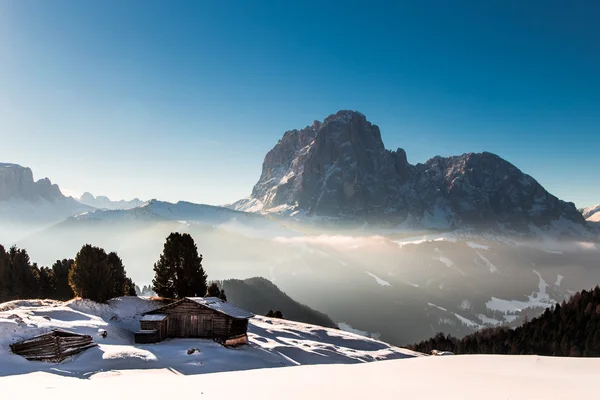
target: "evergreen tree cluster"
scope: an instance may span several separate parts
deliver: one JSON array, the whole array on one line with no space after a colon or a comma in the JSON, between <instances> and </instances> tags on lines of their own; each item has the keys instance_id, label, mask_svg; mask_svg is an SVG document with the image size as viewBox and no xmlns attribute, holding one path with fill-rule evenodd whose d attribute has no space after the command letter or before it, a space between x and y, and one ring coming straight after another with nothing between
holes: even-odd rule
<instances>
[{"instance_id":1,"label":"evergreen tree cluster","mask_svg":"<svg viewBox=\"0 0 600 400\"><path fill-rule=\"evenodd\" d=\"M207 292L207 275L202 266L202 255L198 253L197 247L191 235L184 233L173 232L166 239L163 250L158 261L154 265L155 276L153 280L153 290L157 295L167 298L200 297L205 296Z\"/></svg>"},{"instance_id":2,"label":"evergreen tree cluster","mask_svg":"<svg viewBox=\"0 0 600 400\"><path fill-rule=\"evenodd\" d=\"M138 295L147 296L152 296L156 295L156 292L155 294L151 285L144 285L140 290L139 287L136 287L137 292L138 290Z\"/></svg>"},{"instance_id":3,"label":"evergreen tree cluster","mask_svg":"<svg viewBox=\"0 0 600 400\"><path fill-rule=\"evenodd\" d=\"M123 263L119 256L114 252L106 253L104 249L87 244L86 243L77 254L72 267L69 272L69 282L76 296L90 299L99 302L106 302L112 298L125 295L130 295L135 296L135 286L131 279L127 277Z\"/></svg>"},{"instance_id":4,"label":"evergreen tree cluster","mask_svg":"<svg viewBox=\"0 0 600 400\"><path fill-rule=\"evenodd\" d=\"M7 252L4 246L0 245L0 302L30 298L45 298L61 300L67 300L73 297L73 292L70 287L68 281L68 271L74 260L59 260L50 268L44 266L40 267L35 263L31 263L30 258L26 250L12 246Z\"/></svg>"},{"instance_id":5,"label":"evergreen tree cluster","mask_svg":"<svg viewBox=\"0 0 600 400\"><path fill-rule=\"evenodd\" d=\"M407 347L411 349L425 353L429 353L433 350L448 351L458 354L507 354L516 355L531 354L551 356L576 356L595 357L600 356L600 287L596 287L590 291L585 290L574 295L567 301L547 309L542 315L527 322L515 329L503 327L482 329L461 339L439 333L429 339Z\"/></svg>"},{"instance_id":6,"label":"evergreen tree cluster","mask_svg":"<svg viewBox=\"0 0 600 400\"><path fill-rule=\"evenodd\" d=\"M32 263L26 250L12 246L8 251L0 244L0 302L22 299L37 298L44 298L60 300L68 300L76 296L85 297L95 301L105 302L111 298L124 295L135 295L135 286L131 279L127 277L121 260L115 252L107 254L101 249L87 245L83 246L75 259L69 259L57 260L50 268Z\"/></svg>"},{"instance_id":7,"label":"evergreen tree cluster","mask_svg":"<svg viewBox=\"0 0 600 400\"><path fill-rule=\"evenodd\" d=\"M278 310L274 311L273 310L269 310L265 317L284 319L283 313L282 312Z\"/></svg>"},{"instance_id":8,"label":"evergreen tree cluster","mask_svg":"<svg viewBox=\"0 0 600 400\"><path fill-rule=\"evenodd\" d=\"M219 286L217 282L213 282L209 286L207 290L206 297L215 297L220 299L224 301L227 301L227 297L224 290Z\"/></svg>"}]
</instances>

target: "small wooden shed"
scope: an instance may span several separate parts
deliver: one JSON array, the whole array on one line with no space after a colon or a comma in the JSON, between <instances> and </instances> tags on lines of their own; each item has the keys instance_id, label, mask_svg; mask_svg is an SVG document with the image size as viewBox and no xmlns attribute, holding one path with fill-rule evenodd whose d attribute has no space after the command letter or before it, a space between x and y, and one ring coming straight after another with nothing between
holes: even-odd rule
<instances>
[{"instance_id":1,"label":"small wooden shed","mask_svg":"<svg viewBox=\"0 0 600 400\"><path fill-rule=\"evenodd\" d=\"M140 331L135 333L135 343L151 343L160 341L166 338L211 338L225 345L237 345L247 343L247 335L248 321L254 314L215 297L187 297L144 314L140 320Z\"/></svg>"},{"instance_id":2,"label":"small wooden shed","mask_svg":"<svg viewBox=\"0 0 600 400\"><path fill-rule=\"evenodd\" d=\"M55 329L47 333L10 345L12 352L22 356L29 360L33 360L53 362L59 362L70 356L97 345L89 335L83 335L68 331L59 329Z\"/></svg>"}]
</instances>

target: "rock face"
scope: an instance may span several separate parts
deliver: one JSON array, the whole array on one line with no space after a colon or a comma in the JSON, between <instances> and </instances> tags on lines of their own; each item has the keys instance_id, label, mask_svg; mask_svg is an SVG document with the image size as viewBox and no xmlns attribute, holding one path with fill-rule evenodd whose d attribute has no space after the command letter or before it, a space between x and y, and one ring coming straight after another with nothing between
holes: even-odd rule
<instances>
[{"instance_id":1,"label":"rock face","mask_svg":"<svg viewBox=\"0 0 600 400\"><path fill-rule=\"evenodd\" d=\"M64 199L63 195L60 191L59 187L51 182L48 178L44 178L37 181L33 181L33 175L31 169L14 164L10 164L0 163L0 201L5 201L13 199L18 199L33 202L44 200L52 202L56 200Z\"/></svg>"},{"instance_id":2,"label":"rock face","mask_svg":"<svg viewBox=\"0 0 600 400\"><path fill-rule=\"evenodd\" d=\"M125 210L135 208L143 205L145 202L137 198L130 200L125 200L111 201L108 197L104 196L95 196L88 192L86 192L80 197L79 202L96 208L103 209L114 210L121 209Z\"/></svg>"},{"instance_id":3,"label":"rock face","mask_svg":"<svg viewBox=\"0 0 600 400\"><path fill-rule=\"evenodd\" d=\"M519 231L559 224L575 229L586 226L584 219L572 203L561 201L549 193L536 181L505 160L491 153L470 153L454 157L435 157L422 164L410 165L403 149L391 151L385 149L379 128L369 122L363 114L352 111L341 111L301 130L288 131L265 158L260 179L253 189L251 196L229 206L244 211L312 216L381 224L405 224L424 227L449 229L467 227L496 228Z\"/></svg>"},{"instance_id":4,"label":"rock face","mask_svg":"<svg viewBox=\"0 0 600 400\"><path fill-rule=\"evenodd\" d=\"M91 210L91 207L81 204L72 198L64 196L56 184L52 184L47 177L34 182L31 169L14 164L0 163L0 243L13 243L18 239L27 235L36 230L61 221L70 216Z\"/></svg>"}]
</instances>

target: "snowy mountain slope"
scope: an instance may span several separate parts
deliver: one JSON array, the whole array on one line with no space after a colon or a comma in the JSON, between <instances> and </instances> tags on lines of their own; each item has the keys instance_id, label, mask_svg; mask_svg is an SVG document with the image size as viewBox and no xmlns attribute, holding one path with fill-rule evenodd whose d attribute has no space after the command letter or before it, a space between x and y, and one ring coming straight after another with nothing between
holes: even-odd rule
<instances>
[{"instance_id":1,"label":"snowy mountain slope","mask_svg":"<svg viewBox=\"0 0 600 400\"><path fill-rule=\"evenodd\" d=\"M140 313L159 307L159 303L144 298L122 297L110 301L107 305L84 300L75 300L67 302L31 300L0 304L0 377L40 371L75 377L88 377L99 372L113 370L168 369L187 375L236 370L318 364L347 363L360 363L381 360L414 357L420 354L348 332L290 321L261 317L251 318L249 326L249 346L233 349L226 348L210 340L200 339L183 339L167 340L157 344L141 345L133 343L133 331L138 330ZM10 352L9 345L19 340L46 332L54 328L61 328L83 334L92 335L99 346L88 350L59 364L30 362ZM188 348L200 348L200 354L187 355ZM106 330L109 334L104 340L98 335L99 330Z\"/></svg>"},{"instance_id":2,"label":"snowy mountain slope","mask_svg":"<svg viewBox=\"0 0 600 400\"><path fill-rule=\"evenodd\" d=\"M411 227L438 229L474 228L530 233L539 228L552 228L566 235L578 235L587 230L584 220L573 204L562 201L546 191L538 182L505 160L491 153L471 153L446 158L437 156L422 164L412 165L408 163L405 151L401 149L390 151L385 149L379 128L371 123L359 112L342 110L301 130L288 131L265 157L261 175L250 196L228 206L242 211L310 217L388 226L402 224Z\"/></svg>"},{"instance_id":3,"label":"snowy mountain slope","mask_svg":"<svg viewBox=\"0 0 600 400\"><path fill-rule=\"evenodd\" d=\"M600 221L600 204L594 206L586 208L580 210L583 216L586 220L591 221L597 222Z\"/></svg>"},{"instance_id":4,"label":"snowy mountain slope","mask_svg":"<svg viewBox=\"0 0 600 400\"><path fill-rule=\"evenodd\" d=\"M600 364L600 359L562 358L527 356L450 356L446 357L425 357L349 365L313 365L288 368L273 368L183 376L176 371L167 368L147 370L110 370L93 375L88 379L74 379L55 374L39 372L0 378L3 388L11 393L26 391L28 398L42 398L48 400L81 397L91 400L113 398L169 398L176 387L178 395L213 400L228 398L239 398L263 400L343 399L347 400L371 398L384 399L406 399L491 400L558 400L593 397L597 390L595 380Z\"/></svg>"}]
</instances>

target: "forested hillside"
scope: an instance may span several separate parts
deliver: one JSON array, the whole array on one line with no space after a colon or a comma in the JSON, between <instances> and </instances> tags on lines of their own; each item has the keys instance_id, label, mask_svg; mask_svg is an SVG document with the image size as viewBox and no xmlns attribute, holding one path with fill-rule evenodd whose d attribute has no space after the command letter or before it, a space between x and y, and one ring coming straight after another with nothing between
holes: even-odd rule
<instances>
[{"instance_id":1,"label":"forested hillside","mask_svg":"<svg viewBox=\"0 0 600 400\"><path fill-rule=\"evenodd\" d=\"M514 329L504 327L484 329L461 339L439 333L432 338L407 347L422 352L429 353L433 350L451 351L457 354L533 354L553 356L600 356L600 287L596 286L593 290L578 292L567 301L548 309L540 316L524 323L521 327Z\"/></svg>"},{"instance_id":2,"label":"forested hillside","mask_svg":"<svg viewBox=\"0 0 600 400\"><path fill-rule=\"evenodd\" d=\"M257 277L244 280L230 279L222 282L222 286L227 295L228 301L253 312L260 315L266 315L269 310L273 310L281 311L285 319L297 321L327 327L337 327L337 325L326 315L305 305L298 303L283 292L275 285L267 279L260 277Z\"/></svg>"}]
</instances>

